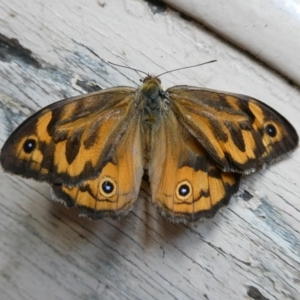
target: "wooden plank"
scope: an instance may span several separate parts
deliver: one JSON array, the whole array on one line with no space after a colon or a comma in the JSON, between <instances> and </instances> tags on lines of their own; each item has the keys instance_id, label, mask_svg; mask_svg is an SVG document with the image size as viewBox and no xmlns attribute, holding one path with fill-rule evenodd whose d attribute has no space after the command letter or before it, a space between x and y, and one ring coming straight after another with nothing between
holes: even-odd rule
<instances>
[{"instance_id":1,"label":"wooden plank","mask_svg":"<svg viewBox=\"0 0 300 300\"><path fill-rule=\"evenodd\" d=\"M189 225L171 224L158 214L150 202L150 193L147 185L143 185L137 205L128 216L119 220L103 220L94 222L78 217L76 209L68 210L60 204L50 200L49 186L0 172L0 271L0 291L3 299L138 299L257 299L259 294L268 299L298 299L300 294L300 242L299 223L300 217L299 186L300 155L299 149L281 162L244 178L239 192L231 201L230 205L219 212L214 219ZM16 126L34 111L61 98L80 94L90 89L89 81L104 87L139 84L139 75L133 71L110 66L104 61L113 61L156 74L179 67L191 65L217 58L218 63L196 68L172 73L162 77L164 88L180 83L252 95L280 111L300 131L299 111L300 113L299 90L279 75L219 38L200 25L182 17L171 9L138 0L82 1L55 0L50 2L29 0L25 2L0 0L1 39L0 66L0 137L1 145Z\"/></svg>"},{"instance_id":2,"label":"wooden plank","mask_svg":"<svg viewBox=\"0 0 300 300\"><path fill-rule=\"evenodd\" d=\"M206 3L196 0L164 0L164 2L196 20L230 41L234 44L252 54L257 58L282 74L298 85L300 84L299 70L300 66L300 61L298 61L298 54L300 50L299 44L294 42L298 39L300 27L299 19L294 16L298 15L298 5L294 2L288 4L282 1L254 0L250 2L236 0L218 1L211 1Z\"/></svg>"}]
</instances>

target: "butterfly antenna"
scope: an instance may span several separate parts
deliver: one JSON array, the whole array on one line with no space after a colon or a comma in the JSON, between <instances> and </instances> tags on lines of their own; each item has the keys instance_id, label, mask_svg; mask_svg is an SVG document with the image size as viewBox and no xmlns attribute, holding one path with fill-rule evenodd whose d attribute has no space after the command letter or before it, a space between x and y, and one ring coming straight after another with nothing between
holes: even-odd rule
<instances>
[{"instance_id":1,"label":"butterfly antenna","mask_svg":"<svg viewBox=\"0 0 300 300\"><path fill-rule=\"evenodd\" d=\"M128 66L125 66L114 63L108 61L109 64L116 66L125 68L133 70L137 72L140 72L148 76L149 75L145 72Z\"/></svg>"},{"instance_id":2,"label":"butterfly antenna","mask_svg":"<svg viewBox=\"0 0 300 300\"><path fill-rule=\"evenodd\" d=\"M213 60L203 63L195 65L184 67L168 71L165 72L160 74L161 75L156 76L157 78L168 73L169 73L185 69L196 67L207 64L212 63L218 61L216 60Z\"/></svg>"}]
</instances>

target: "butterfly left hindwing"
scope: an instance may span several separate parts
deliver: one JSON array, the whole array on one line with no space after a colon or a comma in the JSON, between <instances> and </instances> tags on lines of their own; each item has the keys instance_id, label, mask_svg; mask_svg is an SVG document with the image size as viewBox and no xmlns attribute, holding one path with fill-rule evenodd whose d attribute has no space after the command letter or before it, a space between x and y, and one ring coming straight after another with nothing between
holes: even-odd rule
<instances>
[{"instance_id":1,"label":"butterfly left hindwing","mask_svg":"<svg viewBox=\"0 0 300 300\"><path fill-rule=\"evenodd\" d=\"M140 126L136 125L140 123L140 116L133 118L116 149L112 158L103 168L98 176L92 179L85 180L78 186L69 187L65 185L52 185L54 199L61 201L69 207L76 206L79 208L81 216L87 216L92 219L98 219L104 217L110 217L115 218L127 214L131 209L137 199L143 174L142 136L141 138ZM134 149L134 151L127 151L130 149Z\"/></svg>"}]
</instances>

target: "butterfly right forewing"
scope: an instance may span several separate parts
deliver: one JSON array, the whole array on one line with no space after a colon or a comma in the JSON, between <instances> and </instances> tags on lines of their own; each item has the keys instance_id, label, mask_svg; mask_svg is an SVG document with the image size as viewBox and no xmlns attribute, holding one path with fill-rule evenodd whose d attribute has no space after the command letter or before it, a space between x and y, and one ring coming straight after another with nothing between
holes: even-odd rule
<instances>
[{"instance_id":1,"label":"butterfly right forewing","mask_svg":"<svg viewBox=\"0 0 300 300\"><path fill-rule=\"evenodd\" d=\"M246 96L204 89L182 86L167 89L170 98L172 107L179 121L201 144L220 168L225 171L230 172L250 173L280 158L296 148L298 144L298 136L292 125L283 117L277 112L265 104L255 99Z\"/></svg>"}]
</instances>

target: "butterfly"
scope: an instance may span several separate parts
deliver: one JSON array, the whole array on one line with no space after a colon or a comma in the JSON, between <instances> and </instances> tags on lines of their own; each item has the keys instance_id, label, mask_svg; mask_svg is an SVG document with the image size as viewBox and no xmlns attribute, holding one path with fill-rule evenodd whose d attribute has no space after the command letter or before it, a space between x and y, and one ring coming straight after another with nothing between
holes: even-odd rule
<instances>
[{"instance_id":1,"label":"butterfly","mask_svg":"<svg viewBox=\"0 0 300 300\"><path fill-rule=\"evenodd\" d=\"M0 162L5 171L51 184L53 198L62 202L69 207L78 206L81 215L94 219L106 217L116 218L127 214L132 208L137 199L144 172L148 176L151 189L152 201L162 215L174 222L190 222L213 217L220 207L229 203L231 196L238 191L241 176L255 171L279 159L297 147L298 141L297 132L287 120L272 108L253 98L242 95L188 86L175 86L164 91L159 78L154 76L145 76L139 88L123 87L115 87L59 101L42 109L23 122L11 135L5 143L1 151Z\"/></svg>"}]
</instances>

